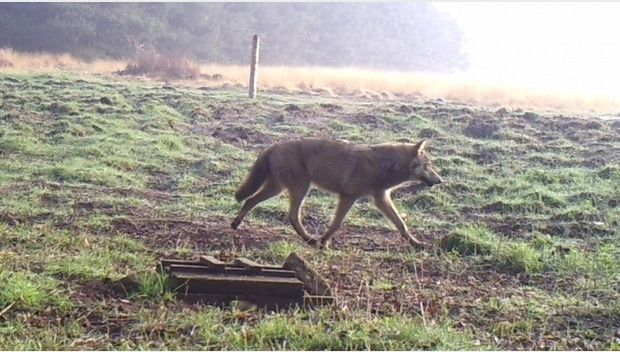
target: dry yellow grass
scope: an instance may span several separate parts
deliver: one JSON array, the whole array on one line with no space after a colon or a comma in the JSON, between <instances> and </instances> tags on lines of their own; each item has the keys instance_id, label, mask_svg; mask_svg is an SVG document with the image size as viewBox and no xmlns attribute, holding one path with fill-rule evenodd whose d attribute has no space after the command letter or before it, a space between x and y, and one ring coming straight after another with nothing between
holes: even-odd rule
<instances>
[{"instance_id":1,"label":"dry yellow grass","mask_svg":"<svg viewBox=\"0 0 620 352\"><path fill-rule=\"evenodd\" d=\"M421 96L429 98L440 98L478 104L497 105L512 107L575 111L589 111L603 113L616 112L620 110L620 96L607 96L584 93L573 93L557 90L544 90L533 87L520 86L501 83L493 83L461 74L438 74L407 72L383 71L349 68L303 67L282 67L269 66L258 68L260 86L264 88L310 89L315 90L327 89L337 94L350 93L375 97L389 98L394 96ZM203 72L219 73L236 82L245 83L249 70L246 66L203 65Z\"/></svg>"},{"instance_id":2,"label":"dry yellow grass","mask_svg":"<svg viewBox=\"0 0 620 352\"><path fill-rule=\"evenodd\" d=\"M438 74L386 71L350 68L304 67L276 66L260 66L258 72L260 89L284 89L292 92L301 91L313 91L319 93L333 95L355 95L375 99L405 99L414 97L435 98L462 101L466 103L563 111L610 113L620 111L620 96L611 94L607 95L569 92L560 90L541 89L536 87L518 86L502 83L494 83L470 76L455 74ZM89 73L113 73L126 67L128 61L118 60L96 60L92 62L85 62L66 54L37 53L33 54L15 52L9 49L0 49L0 71L45 72L62 70ZM191 84L207 85L236 84L247 84L249 70L248 66L207 64L201 66L202 74L222 74L225 79L215 81L204 78L193 80Z\"/></svg>"},{"instance_id":3,"label":"dry yellow grass","mask_svg":"<svg viewBox=\"0 0 620 352\"><path fill-rule=\"evenodd\" d=\"M117 71L125 67L128 62L119 60L95 60L91 62L86 62L78 59L68 54L34 53L26 53L16 52L11 49L0 49L0 70L6 71L8 70L20 72L46 72L62 70L70 71L100 73L109 73Z\"/></svg>"}]
</instances>

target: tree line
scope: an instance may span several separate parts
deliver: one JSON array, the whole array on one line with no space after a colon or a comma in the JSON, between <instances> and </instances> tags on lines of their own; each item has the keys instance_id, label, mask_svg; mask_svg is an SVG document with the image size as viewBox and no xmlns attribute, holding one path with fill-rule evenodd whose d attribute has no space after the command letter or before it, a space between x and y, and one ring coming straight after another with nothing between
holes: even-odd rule
<instances>
[{"instance_id":1,"label":"tree line","mask_svg":"<svg viewBox=\"0 0 620 352\"><path fill-rule=\"evenodd\" d=\"M44 51L58 53L69 53L84 59L105 58L128 58L135 54L135 45L143 45L163 53L186 56L201 62L229 64L246 64L249 60L250 37L255 33L261 35L261 63L275 65L303 65L344 66L402 70L446 71L467 67L467 59L462 50L462 34L455 22L445 16L430 3L416 2L412 3L0 3L0 46L28 52Z\"/></svg>"}]
</instances>

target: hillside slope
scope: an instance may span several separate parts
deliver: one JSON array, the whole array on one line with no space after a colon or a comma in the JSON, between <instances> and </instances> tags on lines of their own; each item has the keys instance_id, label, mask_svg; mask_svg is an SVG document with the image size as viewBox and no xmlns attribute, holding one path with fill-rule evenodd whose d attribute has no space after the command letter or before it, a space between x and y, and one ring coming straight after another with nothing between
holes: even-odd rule
<instances>
[{"instance_id":1,"label":"hillside slope","mask_svg":"<svg viewBox=\"0 0 620 352\"><path fill-rule=\"evenodd\" d=\"M312 94L263 93L256 101L248 101L244 91L185 87L144 80L126 80L105 76L1 74L0 87L0 349L456 349L610 349L619 347L620 305L620 123L607 119L544 115L531 111L480 108L442 100L379 101L356 98L335 98ZM431 156L446 185L418 192L405 188L395 193L396 204L410 228L434 246L423 251L411 250L368 199L355 205L330 249L322 252L303 244L286 221L287 200L284 196L261 204L235 232L228 225L238 208L232 196L259 151L270 143L305 136L340 138L362 143L429 138ZM309 312L292 311L276 314L189 306L176 301L153 269L161 257L195 257L201 253L236 253L265 262L280 263L293 250L300 252L328 279L338 297L338 306ZM304 222L311 233L321 233L331 217L336 197L314 190L306 201ZM132 285L121 290L117 281L129 274Z\"/></svg>"}]
</instances>

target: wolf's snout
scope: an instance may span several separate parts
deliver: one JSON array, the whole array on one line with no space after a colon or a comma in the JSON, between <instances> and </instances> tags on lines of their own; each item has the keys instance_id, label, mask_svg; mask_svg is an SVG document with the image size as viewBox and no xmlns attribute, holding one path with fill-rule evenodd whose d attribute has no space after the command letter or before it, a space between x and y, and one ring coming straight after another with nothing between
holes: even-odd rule
<instances>
[{"instance_id":1,"label":"wolf's snout","mask_svg":"<svg viewBox=\"0 0 620 352\"><path fill-rule=\"evenodd\" d=\"M436 185L442 184L443 182L442 178L438 177L437 178L429 179L426 178L422 180L428 187L432 187Z\"/></svg>"},{"instance_id":2,"label":"wolf's snout","mask_svg":"<svg viewBox=\"0 0 620 352\"><path fill-rule=\"evenodd\" d=\"M428 187L432 187L436 185L444 183L442 179L438 174L434 173L435 174L425 175L422 176L421 179Z\"/></svg>"},{"instance_id":3,"label":"wolf's snout","mask_svg":"<svg viewBox=\"0 0 620 352\"><path fill-rule=\"evenodd\" d=\"M431 187L433 187L436 183L431 180L425 178L425 179L422 180L426 186L430 188Z\"/></svg>"},{"instance_id":4,"label":"wolf's snout","mask_svg":"<svg viewBox=\"0 0 620 352\"><path fill-rule=\"evenodd\" d=\"M443 183L443 179L441 177L435 170L429 169L427 173L424 175L424 179L428 186L432 186L436 185L441 184Z\"/></svg>"}]
</instances>

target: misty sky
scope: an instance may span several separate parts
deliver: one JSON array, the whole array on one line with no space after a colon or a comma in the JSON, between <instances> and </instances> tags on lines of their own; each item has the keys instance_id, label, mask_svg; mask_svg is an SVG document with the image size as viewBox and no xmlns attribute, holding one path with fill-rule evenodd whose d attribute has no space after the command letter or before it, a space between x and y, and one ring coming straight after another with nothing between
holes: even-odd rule
<instances>
[{"instance_id":1,"label":"misty sky","mask_svg":"<svg viewBox=\"0 0 620 352\"><path fill-rule=\"evenodd\" d=\"M601 93L620 96L620 3L539 3L533 2L517 3L513 2L497 3L443 3L434 4L456 19L463 29L466 39L465 46L471 61L471 74L499 81L508 81L538 86L542 88L559 88L575 91Z\"/></svg>"}]
</instances>

